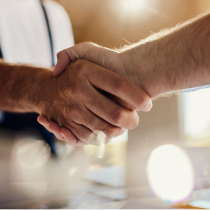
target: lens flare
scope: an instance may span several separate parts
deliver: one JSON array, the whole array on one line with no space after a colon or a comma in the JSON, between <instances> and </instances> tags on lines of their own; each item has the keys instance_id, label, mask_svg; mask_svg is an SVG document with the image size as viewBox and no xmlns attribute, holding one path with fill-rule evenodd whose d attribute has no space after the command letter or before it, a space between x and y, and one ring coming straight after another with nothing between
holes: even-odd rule
<instances>
[{"instance_id":1,"label":"lens flare","mask_svg":"<svg viewBox=\"0 0 210 210\"><path fill-rule=\"evenodd\" d=\"M137 12L142 8L143 8L145 4L145 0L121 0L121 5L124 11L133 12Z\"/></svg>"},{"instance_id":2,"label":"lens flare","mask_svg":"<svg viewBox=\"0 0 210 210\"><path fill-rule=\"evenodd\" d=\"M152 152L148 160L147 165L147 172L148 180L152 189L155 194L166 202L172 203L181 201L188 197L191 193L194 187L194 173L192 164L189 158L185 152L177 146L171 145L165 145L157 148Z\"/></svg>"},{"instance_id":3,"label":"lens flare","mask_svg":"<svg viewBox=\"0 0 210 210\"><path fill-rule=\"evenodd\" d=\"M48 145L43 141L42 140L38 140L28 137L26 137L22 139L18 141L17 141L13 151L13 155L14 161L24 168L30 169L34 169L39 167L43 165L49 160L50 156L50 149Z\"/></svg>"}]
</instances>

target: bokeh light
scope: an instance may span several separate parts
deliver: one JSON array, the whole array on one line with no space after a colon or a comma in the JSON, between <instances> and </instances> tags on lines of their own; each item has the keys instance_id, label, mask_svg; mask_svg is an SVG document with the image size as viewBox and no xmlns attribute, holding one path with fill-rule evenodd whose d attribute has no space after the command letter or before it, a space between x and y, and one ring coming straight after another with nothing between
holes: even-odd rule
<instances>
[{"instance_id":1,"label":"bokeh light","mask_svg":"<svg viewBox=\"0 0 210 210\"><path fill-rule=\"evenodd\" d=\"M15 162L16 160L18 164L24 168L31 169L37 168L43 165L49 160L51 153L50 147L42 140L37 140L33 138L27 137L25 137L18 141L17 141L13 151L13 155Z\"/></svg>"},{"instance_id":2,"label":"bokeh light","mask_svg":"<svg viewBox=\"0 0 210 210\"><path fill-rule=\"evenodd\" d=\"M147 167L147 174L149 183L154 193L160 198L166 202L172 203L175 202L179 202L183 200L189 196L192 191L194 187L194 173L191 161L187 155L183 150L176 146L172 145L165 145L157 148L152 152L148 160Z\"/></svg>"},{"instance_id":3,"label":"bokeh light","mask_svg":"<svg viewBox=\"0 0 210 210\"><path fill-rule=\"evenodd\" d=\"M131 12L137 12L141 9L144 8L145 2L145 0L121 0L121 6L124 11Z\"/></svg>"}]
</instances>

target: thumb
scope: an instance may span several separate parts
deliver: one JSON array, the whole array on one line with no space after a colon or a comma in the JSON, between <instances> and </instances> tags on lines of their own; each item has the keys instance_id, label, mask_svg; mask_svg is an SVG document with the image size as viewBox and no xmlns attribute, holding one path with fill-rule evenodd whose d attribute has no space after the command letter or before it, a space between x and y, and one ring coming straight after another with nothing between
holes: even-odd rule
<instances>
[{"instance_id":1,"label":"thumb","mask_svg":"<svg viewBox=\"0 0 210 210\"><path fill-rule=\"evenodd\" d=\"M70 63L75 61L78 59L84 59L99 65L103 67L108 68L109 65L116 55L117 53L106 48L100 46L96 44L88 42L84 42L76 45L70 48L66 49L62 51L57 54L57 59L58 61L53 71L53 75L56 76L60 75L68 66Z\"/></svg>"}]
</instances>

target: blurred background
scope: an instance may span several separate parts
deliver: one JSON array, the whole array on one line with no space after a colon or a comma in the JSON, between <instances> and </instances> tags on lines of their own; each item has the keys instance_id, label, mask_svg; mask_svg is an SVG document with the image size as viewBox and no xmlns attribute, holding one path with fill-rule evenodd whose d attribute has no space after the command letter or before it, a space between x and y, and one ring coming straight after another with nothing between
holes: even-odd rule
<instances>
[{"instance_id":1,"label":"blurred background","mask_svg":"<svg viewBox=\"0 0 210 210\"><path fill-rule=\"evenodd\" d=\"M0 129L0 208L148 208L176 208L201 207L210 208L210 115L209 110L210 104L209 89L198 90L198 91L181 94L167 98L161 98L154 102L153 109L148 113L139 113L140 122L137 128L124 134L103 147L88 146L77 148L67 145L62 142L55 141L56 154L52 156L52 147L34 130L12 133L5 129ZM73 35L75 44L86 41L90 41L109 48L119 48L130 43L135 43L153 33L165 28L172 27L210 9L210 4L209 0L173 0L169 1L163 0L85 0L56 0L66 11L71 21ZM14 2L29 1L33 0L6 0Z\"/></svg>"}]
</instances>

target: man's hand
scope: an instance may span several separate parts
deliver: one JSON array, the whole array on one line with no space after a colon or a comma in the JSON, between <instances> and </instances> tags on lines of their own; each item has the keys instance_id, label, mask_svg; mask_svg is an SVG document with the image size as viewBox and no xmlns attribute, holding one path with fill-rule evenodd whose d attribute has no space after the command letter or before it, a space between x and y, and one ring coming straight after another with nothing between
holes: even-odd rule
<instances>
[{"instance_id":1,"label":"man's hand","mask_svg":"<svg viewBox=\"0 0 210 210\"><path fill-rule=\"evenodd\" d=\"M209 50L210 40L209 38L210 30L208 26L210 19L210 13L206 13L190 20L173 28L154 34L143 40L138 43L125 47L117 52L104 48L92 43L82 43L58 53L58 62L53 72L53 76L57 76L63 72L69 64L78 59L84 59L93 62L118 74L128 79L144 90L151 98L157 97L169 92L176 92L183 89L193 88L210 84L210 55ZM151 108L151 104L147 107Z\"/></svg>"},{"instance_id":2,"label":"man's hand","mask_svg":"<svg viewBox=\"0 0 210 210\"><path fill-rule=\"evenodd\" d=\"M53 77L51 70L23 65L17 65L0 62L0 110L10 112L36 112L40 114L39 120L49 125L47 120L51 121L51 126L47 127L49 129L54 128L58 132L57 137L62 139L73 145L96 144L93 137L94 131L102 131L107 137L107 141L112 137L120 135L127 129L132 129L138 125L138 116L135 111L137 109L148 109L149 97L133 83L114 73L97 65L84 60L80 60L71 64L63 74L58 77ZM115 100L112 100L106 95L110 95ZM123 105L119 104L123 100ZM68 139L64 139L61 134ZM92 134L90 139L88 137Z\"/></svg>"},{"instance_id":3,"label":"man's hand","mask_svg":"<svg viewBox=\"0 0 210 210\"><path fill-rule=\"evenodd\" d=\"M154 59L151 55L151 58L147 56L145 59L145 46L138 47L141 49L141 52L136 53L132 53L130 49L137 49L130 46L124 49L118 50L112 50L98 45L90 42L84 42L62 51L57 54L58 61L53 71L53 75L56 76L60 75L67 67L71 63L79 59L84 59L94 63L112 71L118 74L131 81L138 86L147 93L150 97L154 97L153 91L150 91L150 85L155 89L159 88L153 86L154 82L153 80L154 74L151 74L151 69L147 68L152 65L150 63L154 64ZM150 109L146 110L148 111L152 108L152 104L150 104ZM150 83L148 87L147 83L151 82L152 80L153 84ZM147 82L149 76L150 81ZM154 76L157 78L157 75Z\"/></svg>"},{"instance_id":4,"label":"man's hand","mask_svg":"<svg viewBox=\"0 0 210 210\"><path fill-rule=\"evenodd\" d=\"M53 72L53 75L56 76L60 75L68 66L70 64L74 62L78 59L85 59L89 61L93 62L122 76L132 81L131 76L136 76L135 71L134 74L128 73L126 67L120 54L105 48L99 46L92 43L81 43L69 49L67 49L58 53L58 62ZM52 121L48 121L43 115L38 118L38 122L44 126L48 130L53 133L60 140L65 140L72 143L69 144L74 144L75 140L72 137L72 133L68 130L64 128L60 128L56 123ZM126 93L122 93L121 97L117 97L113 94L108 94L109 98L120 104L126 108L132 110L138 109L142 111L149 111L152 107L152 101L147 96L144 102L142 100L142 105L137 108L131 105L131 101L127 100L122 96ZM139 88L138 90L130 92L130 97L133 98L139 97L139 99L145 96L145 92ZM144 103L147 104L145 108ZM107 91L110 93L112 92ZM112 88L112 86L109 87Z\"/></svg>"},{"instance_id":5,"label":"man's hand","mask_svg":"<svg viewBox=\"0 0 210 210\"><path fill-rule=\"evenodd\" d=\"M132 129L136 127L138 123L138 116L135 111L136 109L145 110L145 111L151 108L150 99L147 94L134 84L128 80L102 67L84 60L78 60L70 65L65 72L58 77L53 77L49 83L46 82L46 87L47 91L46 98L42 103L40 107L42 116L38 117L38 121L55 134L58 139L65 140L70 144L77 145L81 145L83 141L88 144L98 144L95 142L91 142L88 138L92 132L98 130L103 132L107 137L107 141L111 138L122 134L127 129ZM104 91L115 96L114 101L102 94ZM122 100L123 105L119 105ZM44 116L48 119L46 120L43 116ZM49 125L48 121L51 121Z\"/></svg>"},{"instance_id":6,"label":"man's hand","mask_svg":"<svg viewBox=\"0 0 210 210\"><path fill-rule=\"evenodd\" d=\"M55 76L59 75L66 68L69 63L73 62L77 59L85 59L111 70L132 81L141 88L152 98L158 97L169 92L176 92L183 89L193 88L210 84L210 55L209 51L210 41L209 37L210 29L209 30L210 13L208 12L187 21L170 29L165 29L142 40L138 43L113 51L95 44L89 43L82 43L58 53L58 62L53 72Z\"/></svg>"}]
</instances>

